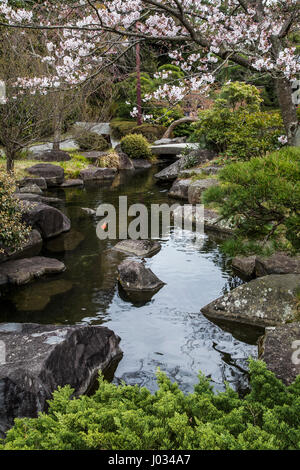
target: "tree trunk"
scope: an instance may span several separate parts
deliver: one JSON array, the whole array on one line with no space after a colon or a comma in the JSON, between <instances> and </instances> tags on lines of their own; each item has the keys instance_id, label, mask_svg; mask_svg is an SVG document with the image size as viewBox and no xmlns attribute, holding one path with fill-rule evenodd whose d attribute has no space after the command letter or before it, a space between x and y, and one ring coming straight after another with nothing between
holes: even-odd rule
<instances>
[{"instance_id":1,"label":"tree trunk","mask_svg":"<svg viewBox=\"0 0 300 470\"><path fill-rule=\"evenodd\" d=\"M199 119L196 118L188 117L184 117L175 121L170 125L165 133L162 138L170 138L171 135L174 129L179 125L183 123L190 122L195 122Z\"/></svg>"},{"instance_id":2,"label":"tree trunk","mask_svg":"<svg viewBox=\"0 0 300 470\"><path fill-rule=\"evenodd\" d=\"M60 146L62 130L62 124L63 119L62 118L63 114L62 110L63 104L63 98L62 94L58 92L55 96L54 104L55 108L53 116L53 130L54 134L53 141L53 150L60 150Z\"/></svg>"},{"instance_id":3,"label":"tree trunk","mask_svg":"<svg viewBox=\"0 0 300 470\"><path fill-rule=\"evenodd\" d=\"M292 94L292 89L291 82L284 78L279 78L276 83L278 99L286 133L288 140L288 144L292 146L296 146L296 137L298 126L298 122L295 103L293 103Z\"/></svg>"},{"instance_id":4,"label":"tree trunk","mask_svg":"<svg viewBox=\"0 0 300 470\"><path fill-rule=\"evenodd\" d=\"M53 150L60 150L61 133L62 125L60 117L58 115L54 117L54 129L53 146Z\"/></svg>"},{"instance_id":5,"label":"tree trunk","mask_svg":"<svg viewBox=\"0 0 300 470\"><path fill-rule=\"evenodd\" d=\"M6 164L6 168L8 173L13 173L14 171L14 170L15 152L14 152L7 150L6 153L6 160L7 160Z\"/></svg>"},{"instance_id":6,"label":"tree trunk","mask_svg":"<svg viewBox=\"0 0 300 470\"><path fill-rule=\"evenodd\" d=\"M137 84L137 108L138 112L137 117L137 124L138 126L142 125L143 121L142 112L142 105L141 84L141 64L140 49L140 45L141 44L137 43L136 48L136 64Z\"/></svg>"}]
</instances>

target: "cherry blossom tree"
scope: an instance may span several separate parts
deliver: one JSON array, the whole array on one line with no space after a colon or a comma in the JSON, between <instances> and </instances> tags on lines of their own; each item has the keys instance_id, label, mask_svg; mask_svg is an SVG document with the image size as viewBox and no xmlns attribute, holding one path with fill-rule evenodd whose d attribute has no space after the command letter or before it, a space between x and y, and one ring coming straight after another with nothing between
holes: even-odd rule
<instances>
[{"instance_id":1,"label":"cherry blossom tree","mask_svg":"<svg viewBox=\"0 0 300 470\"><path fill-rule=\"evenodd\" d=\"M62 3L54 1L34 2L32 8L18 9L11 7L9 0L1 0L0 5L1 25L16 28L28 28L41 29L49 36L53 30L61 32L59 45L48 45L49 55L46 60L53 64L53 77L42 77L20 83L22 85L43 87L80 84L105 67L112 67L131 48L142 42L160 43L168 48L170 58L186 72L186 77L179 85L165 84L156 93L156 98L167 96L174 101L180 100L191 90L206 90L207 86L214 82L216 75L220 68L231 62L253 71L269 76L276 84L279 103L286 131L286 138L289 144L294 145L298 124L295 102L293 103L291 83L300 71L300 63L292 37L298 26L299 18L299 0L101 0L73 0ZM58 57L64 63L60 66L56 65Z\"/></svg>"}]
</instances>

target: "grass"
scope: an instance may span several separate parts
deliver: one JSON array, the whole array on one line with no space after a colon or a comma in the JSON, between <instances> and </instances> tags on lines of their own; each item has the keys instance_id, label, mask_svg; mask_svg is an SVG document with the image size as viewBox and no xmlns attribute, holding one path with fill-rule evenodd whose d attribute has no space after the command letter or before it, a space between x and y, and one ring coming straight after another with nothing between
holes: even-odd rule
<instances>
[{"instance_id":1,"label":"grass","mask_svg":"<svg viewBox=\"0 0 300 470\"><path fill-rule=\"evenodd\" d=\"M61 167L64 169L66 178L69 179L74 179L78 178L80 171L88 167L90 163L88 159L76 151L69 152L72 160L64 162L50 162L53 164ZM19 159L15 161L15 166L14 173L17 180L19 180L27 176L29 176L26 170L28 168L39 163L46 163L41 161L33 159ZM0 170L6 170L6 158L0 158Z\"/></svg>"}]
</instances>

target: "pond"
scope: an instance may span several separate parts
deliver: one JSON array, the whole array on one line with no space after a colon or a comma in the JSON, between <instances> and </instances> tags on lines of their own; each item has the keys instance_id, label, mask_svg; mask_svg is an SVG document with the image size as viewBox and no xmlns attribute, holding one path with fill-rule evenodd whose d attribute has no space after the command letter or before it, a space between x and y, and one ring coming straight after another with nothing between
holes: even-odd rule
<instances>
[{"instance_id":1,"label":"pond","mask_svg":"<svg viewBox=\"0 0 300 470\"><path fill-rule=\"evenodd\" d=\"M229 382L232 387L242 392L247 388L247 357L257 355L256 341L263 331L239 325L214 324L203 316L200 311L203 306L241 283L232 273L227 258L220 252L218 239L206 234L201 240L187 231L179 238L171 226L171 235L166 239L161 240L162 250L152 257L146 259L146 264L166 285L147 302L132 304L119 289L117 281L117 266L125 258L124 254L110 250L117 241L110 240L100 241L96 235L97 217L89 215L80 208L96 209L101 203L111 203L118 207L119 196L128 195L128 204L142 203L149 207L154 203L168 203L167 187L156 184L153 175L159 170L155 167L149 170L118 175L112 183L93 185L80 189L53 190L50 195L62 198L64 202L62 209L71 219L73 231L48 242L41 254L62 260L68 268L62 275L47 278L11 291L0 299L0 322L27 322L47 324L101 324L108 327L121 337L121 347L124 354L114 374L113 381L146 386L153 392L156 388L155 372L158 367L172 379L177 381L184 392L192 391L200 370L210 378L215 390L224 390L224 381Z\"/></svg>"}]
</instances>

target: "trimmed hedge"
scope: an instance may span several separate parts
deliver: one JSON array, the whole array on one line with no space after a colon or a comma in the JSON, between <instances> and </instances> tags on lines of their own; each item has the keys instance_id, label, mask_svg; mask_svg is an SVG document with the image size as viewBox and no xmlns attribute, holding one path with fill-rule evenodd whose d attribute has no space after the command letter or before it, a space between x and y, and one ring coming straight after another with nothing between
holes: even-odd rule
<instances>
[{"instance_id":1,"label":"trimmed hedge","mask_svg":"<svg viewBox=\"0 0 300 470\"><path fill-rule=\"evenodd\" d=\"M40 413L38 418L33 419L25 418L15 420L15 425L8 433L0 448L7 450L23 449L28 450L166 450L300 450L300 375L293 384L287 387L268 370L263 362L251 360L250 365L251 392L242 398L228 386L225 392L215 394L208 380L201 373L193 394L186 395L162 373L158 373L159 390L153 394L143 387L110 384L99 378L99 388L92 397L82 396L78 398L72 398L72 389L68 386L58 389L49 403L48 413Z\"/></svg>"}]
</instances>

